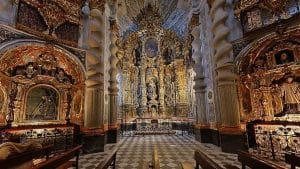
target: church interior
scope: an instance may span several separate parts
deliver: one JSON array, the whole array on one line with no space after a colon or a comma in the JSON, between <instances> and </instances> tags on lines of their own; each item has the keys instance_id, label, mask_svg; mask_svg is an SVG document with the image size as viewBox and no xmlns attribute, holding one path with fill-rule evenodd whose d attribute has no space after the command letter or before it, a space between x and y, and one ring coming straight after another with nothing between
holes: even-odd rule
<instances>
[{"instance_id":1,"label":"church interior","mask_svg":"<svg viewBox=\"0 0 300 169\"><path fill-rule=\"evenodd\" d=\"M300 167L300 0L0 0L0 169L157 169L283 169Z\"/></svg>"}]
</instances>

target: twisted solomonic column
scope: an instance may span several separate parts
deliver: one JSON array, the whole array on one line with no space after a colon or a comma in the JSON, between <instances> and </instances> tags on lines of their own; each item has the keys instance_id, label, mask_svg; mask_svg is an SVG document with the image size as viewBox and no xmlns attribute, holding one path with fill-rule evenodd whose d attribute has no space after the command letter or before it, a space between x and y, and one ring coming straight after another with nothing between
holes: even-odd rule
<instances>
[{"instance_id":1,"label":"twisted solomonic column","mask_svg":"<svg viewBox=\"0 0 300 169\"><path fill-rule=\"evenodd\" d=\"M237 76L234 71L234 67L232 55L232 45L228 40L228 36L230 32L229 28L225 25L228 15L228 13L224 10L225 0L211 0L211 13L210 13L212 20L212 31L214 35L213 42L213 46L215 50L215 53L213 58L215 66L216 75L215 79L217 83L218 93L219 111L221 115L221 123L223 130L229 132L238 131L240 122L239 114L237 93L236 82Z\"/></svg>"},{"instance_id":2,"label":"twisted solomonic column","mask_svg":"<svg viewBox=\"0 0 300 169\"><path fill-rule=\"evenodd\" d=\"M206 84L204 80L205 79L203 67L202 62L202 57L200 51L200 28L201 27L197 26L193 29L192 34L193 36L192 47L194 51L193 54L193 59L195 60L195 64L194 69L196 73L195 77L194 78L195 83L194 90L195 88L195 93L196 105L195 103L196 109L196 124L199 125L205 125L207 124L206 111L206 102L205 100Z\"/></svg>"},{"instance_id":3,"label":"twisted solomonic column","mask_svg":"<svg viewBox=\"0 0 300 169\"><path fill-rule=\"evenodd\" d=\"M117 78L116 78L118 71L117 67L118 57L121 58L124 53L120 48L119 39L118 29L116 21L116 20L111 19L113 20L110 20L110 40L111 38L110 51L111 54L110 59L110 71L109 69L110 77L109 84L110 86L108 87L110 99L110 109L109 128L112 129L116 129L118 128L117 121L117 97L118 95Z\"/></svg>"},{"instance_id":4,"label":"twisted solomonic column","mask_svg":"<svg viewBox=\"0 0 300 169\"><path fill-rule=\"evenodd\" d=\"M89 22L89 33L87 41L88 47L86 56L87 58L87 70L86 74L87 78L86 81L85 112L84 124L86 128L87 127L100 128L103 124L103 108L104 110L103 101L103 65L101 61L101 57L103 56L103 50L104 34L105 34L103 26L104 22L102 14L98 9L94 9L90 11Z\"/></svg>"}]
</instances>

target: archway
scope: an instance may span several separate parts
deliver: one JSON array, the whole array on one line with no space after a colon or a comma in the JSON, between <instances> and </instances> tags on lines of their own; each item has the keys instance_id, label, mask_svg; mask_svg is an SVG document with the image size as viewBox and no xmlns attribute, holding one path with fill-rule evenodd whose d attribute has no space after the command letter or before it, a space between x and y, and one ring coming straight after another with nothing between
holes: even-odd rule
<instances>
[{"instance_id":1,"label":"archway","mask_svg":"<svg viewBox=\"0 0 300 169\"><path fill-rule=\"evenodd\" d=\"M64 49L52 44L47 44L41 41L33 40L19 40L2 44L0 48L2 53L0 60L0 65L1 87L5 89L9 105L7 114L5 115L6 119L0 122L3 123L19 125L26 124L27 120L40 122L45 124L52 123L62 123L71 121L79 124L83 124L83 114L82 109L73 109L71 104L75 104L73 96L78 94L84 98L84 83L85 77L83 65L77 57ZM43 119L45 120L39 118L35 119L26 115L26 104L28 100L28 91L36 85L44 85L57 90L59 97L57 110L59 118ZM75 102L82 105L84 102Z\"/></svg>"}]
</instances>

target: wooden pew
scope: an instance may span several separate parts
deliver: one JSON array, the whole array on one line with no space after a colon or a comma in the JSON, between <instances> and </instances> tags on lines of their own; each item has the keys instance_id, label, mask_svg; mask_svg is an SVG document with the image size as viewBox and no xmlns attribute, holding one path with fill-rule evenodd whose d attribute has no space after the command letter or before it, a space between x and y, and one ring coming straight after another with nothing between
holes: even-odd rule
<instances>
[{"instance_id":1,"label":"wooden pew","mask_svg":"<svg viewBox=\"0 0 300 169\"><path fill-rule=\"evenodd\" d=\"M111 152L105 159L104 161L99 164L96 168L97 169L108 169L106 168L112 167L114 169L116 168L115 163L116 165L116 160L117 152L119 147L115 147Z\"/></svg>"},{"instance_id":2,"label":"wooden pew","mask_svg":"<svg viewBox=\"0 0 300 169\"><path fill-rule=\"evenodd\" d=\"M252 169L284 169L284 167L279 166L279 165L257 156L246 152L241 151L239 152L238 153L238 159L242 164L242 169L246 169L246 166Z\"/></svg>"},{"instance_id":3,"label":"wooden pew","mask_svg":"<svg viewBox=\"0 0 300 169\"><path fill-rule=\"evenodd\" d=\"M229 164L224 165L224 166L224 167L220 165L218 164L207 156L206 154L199 150L197 150L196 149L194 158L196 162L196 168L194 169L199 169L199 166L201 166L201 169L224 169L225 166L225 168L228 169L238 169L238 167L233 166Z\"/></svg>"},{"instance_id":4,"label":"wooden pew","mask_svg":"<svg viewBox=\"0 0 300 169\"><path fill-rule=\"evenodd\" d=\"M181 169L194 169L194 166L192 164L184 162L180 162L180 165Z\"/></svg>"},{"instance_id":5,"label":"wooden pew","mask_svg":"<svg viewBox=\"0 0 300 169\"><path fill-rule=\"evenodd\" d=\"M55 156L49 159L34 166L32 169L51 169L62 168L61 166L65 165L67 163L74 157L76 157L75 166L76 169L78 169L79 156L80 150L82 147L83 146L79 145L61 154Z\"/></svg>"},{"instance_id":6,"label":"wooden pew","mask_svg":"<svg viewBox=\"0 0 300 169\"><path fill-rule=\"evenodd\" d=\"M196 169L200 169L199 168L200 165L202 169L224 169L212 160L205 154L199 150L196 150L194 156L194 158L196 162Z\"/></svg>"},{"instance_id":7,"label":"wooden pew","mask_svg":"<svg viewBox=\"0 0 300 169\"><path fill-rule=\"evenodd\" d=\"M300 167L300 156L298 156L294 153L286 153L285 156L285 161L286 163L291 165L291 169L296 169L296 167Z\"/></svg>"},{"instance_id":8,"label":"wooden pew","mask_svg":"<svg viewBox=\"0 0 300 169\"><path fill-rule=\"evenodd\" d=\"M148 167L148 168L155 169L160 169L160 165L158 156L158 152L157 147L154 147L153 154L152 155L152 159L151 163Z\"/></svg>"},{"instance_id":9,"label":"wooden pew","mask_svg":"<svg viewBox=\"0 0 300 169\"><path fill-rule=\"evenodd\" d=\"M156 146L153 151L152 162L152 168L155 169L160 169L160 165L158 155L158 151Z\"/></svg>"},{"instance_id":10,"label":"wooden pew","mask_svg":"<svg viewBox=\"0 0 300 169\"><path fill-rule=\"evenodd\" d=\"M32 159L44 156L48 159L50 153L53 148L53 145L47 145L49 146L44 146L43 148L39 150L35 150L29 151L19 154L11 156L4 160L0 160L0 164L1 168L12 168L27 162L32 161Z\"/></svg>"}]
</instances>

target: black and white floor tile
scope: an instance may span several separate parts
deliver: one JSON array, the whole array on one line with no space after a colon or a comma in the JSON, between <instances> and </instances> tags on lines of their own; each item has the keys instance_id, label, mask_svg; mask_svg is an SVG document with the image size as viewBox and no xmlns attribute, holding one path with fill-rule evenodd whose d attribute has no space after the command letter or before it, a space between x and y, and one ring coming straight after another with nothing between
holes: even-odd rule
<instances>
[{"instance_id":1,"label":"black and white floor tile","mask_svg":"<svg viewBox=\"0 0 300 169\"><path fill-rule=\"evenodd\" d=\"M141 169L143 164L151 162L154 147L157 147L160 164L161 169L179 169L180 162L187 162L195 165L194 156L194 152L196 149L200 149L219 164L223 165L228 164L234 165L240 168L241 166L237 159L237 155L233 154L225 153L221 152L220 148L214 145L210 144L204 144L197 142L194 138L190 136L172 135L150 135L142 137L144 136L125 137L116 145L107 145L105 152L83 155L80 157L79 166L80 169L94 169L102 162L105 157L114 146L120 146L117 156L116 169Z\"/></svg>"}]
</instances>

